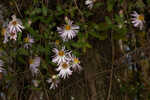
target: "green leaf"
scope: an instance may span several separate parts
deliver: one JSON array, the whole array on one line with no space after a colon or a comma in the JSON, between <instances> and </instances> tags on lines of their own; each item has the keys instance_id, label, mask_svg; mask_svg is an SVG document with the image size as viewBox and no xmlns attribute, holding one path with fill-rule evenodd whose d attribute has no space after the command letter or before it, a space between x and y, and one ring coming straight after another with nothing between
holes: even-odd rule
<instances>
[{"instance_id":1,"label":"green leaf","mask_svg":"<svg viewBox=\"0 0 150 100\"><path fill-rule=\"evenodd\" d=\"M110 12L112 11L114 4L114 0L107 0L107 11Z\"/></svg>"},{"instance_id":2,"label":"green leaf","mask_svg":"<svg viewBox=\"0 0 150 100\"><path fill-rule=\"evenodd\" d=\"M85 42L77 41L79 42L73 42L72 45L73 46L77 48L82 48L87 47L88 48L92 48L92 47L89 43Z\"/></svg>"},{"instance_id":3,"label":"green leaf","mask_svg":"<svg viewBox=\"0 0 150 100\"><path fill-rule=\"evenodd\" d=\"M21 41L22 33L23 32L19 32L18 35L18 41Z\"/></svg>"},{"instance_id":4,"label":"green leaf","mask_svg":"<svg viewBox=\"0 0 150 100\"><path fill-rule=\"evenodd\" d=\"M107 16L105 18L106 23L110 25L112 25L112 23L111 19Z\"/></svg>"},{"instance_id":5,"label":"green leaf","mask_svg":"<svg viewBox=\"0 0 150 100\"><path fill-rule=\"evenodd\" d=\"M150 0L145 1L149 4L150 4Z\"/></svg>"},{"instance_id":6,"label":"green leaf","mask_svg":"<svg viewBox=\"0 0 150 100\"><path fill-rule=\"evenodd\" d=\"M98 30L101 31L107 31L109 27L107 26L110 26L106 24L108 23L103 22L97 25L99 26Z\"/></svg>"},{"instance_id":7,"label":"green leaf","mask_svg":"<svg viewBox=\"0 0 150 100\"><path fill-rule=\"evenodd\" d=\"M25 59L20 56L18 56L17 59L20 63L26 64L26 61L24 60Z\"/></svg>"},{"instance_id":8,"label":"green leaf","mask_svg":"<svg viewBox=\"0 0 150 100\"><path fill-rule=\"evenodd\" d=\"M145 5L142 0L138 0L136 1L136 5L138 8L142 8L141 9L145 7Z\"/></svg>"},{"instance_id":9,"label":"green leaf","mask_svg":"<svg viewBox=\"0 0 150 100\"><path fill-rule=\"evenodd\" d=\"M47 16L48 9L44 6L42 8L42 12L44 16Z\"/></svg>"},{"instance_id":10,"label":"green leaf","mask_svg":"<svg viewBox=\"0 0 150 100\"><path fill-rule=\"evenodd\" d=\"M28 51L23 48L20 48L17 50L17 54L22 55L28 55Z\"/></svg>"},{"instance_id":11,"label":"green leaf","mask_svg":"<svg viewBox=\"0 0 150 100\"><path fill-rule=\"evenodd\" d=\"M104 40L107 39L108 36L107 33L102 33L99 37L100 40Z\"/></svg>"},{"instance_id":12,"label":"green leaf","mask_svg":"<svg viewBox=\"0 0 150 100\"><path fill-rule=\"evenodd\" d=\"M101 2L97 2L96 4L95 2L94 8L98 8L104 5L105 4Z\"/></svg>"},{"instance_id":13,"label":"green leaf","mask_svg":"<svg viewBox=\"0 0 150 100\"><path fill-rule=\"evenodd\" d=\"M120 0L120 4L124 3L123 2L123 0Z\"/></svg>"},{"instance_id":14,"label":"green leaf","mask_svg":"<svg viewBox=\"0 0 150 100\"><path fill-rule=\"evenodd\" d=\"M116 33L113 34L114 39L119 40L120 39L124 39L126 35L127 31L127 29L125 28L118 29L116 27L117 31L116 29Z\"/></svg>"}]
</instances>

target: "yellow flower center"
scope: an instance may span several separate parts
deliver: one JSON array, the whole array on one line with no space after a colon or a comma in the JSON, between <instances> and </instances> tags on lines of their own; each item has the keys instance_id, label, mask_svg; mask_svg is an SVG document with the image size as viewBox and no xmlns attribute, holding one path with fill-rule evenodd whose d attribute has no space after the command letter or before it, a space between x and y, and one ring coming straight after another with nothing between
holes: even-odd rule
<instances>
[{"instance_id":1,"label":"yellow flower center","mask_svg":"<svg viewBox=\"0 0 150 100\"><path fill-rule=\"evenodd\" d=\"M74 63L77 64L80 62L79 59L75 58L74 59Z\"/></svg>"},{"instance_id":2,"label":"yellow flower center","mask_svg":"<svg viewBox=\"0 0 150 100\"><path fill-rule=\"evenodd\" d=\"M10 33L10 34L12 37L15 36L15 33Z\"/></svg>"},{"instance_id":3,"label":"yellow flower center","mask_svg":"<svg viewBox=\"0 0 150 100\"><path fill-rule=\"evenodd\" d=\"M144 16L143 15L139 15L138 18L139 19L137 20L144 21Z\"/></svg>"},{"instance_id":4,"label":"yellow flower center","mask_svg":"<svg viewBox=\"0 0 150 100\"><path fill-rule=\"evenodd\" d=\"M33 64L34 60L32 59L30 59L29 62L29 64Z\"/></svg>"},{"instance_id":5,"label":"yellow flower center","mask_svg":"<svg viewBox=\"0 0 150 100\"><path fill-rule=\"evenodd\" d=\"M6 29L4 28L2 28L1 33L2 36L4 36L6 32Z\"/></svg>"},{"instance_id":6,"label":"yellow flower center","mask_svg":"<svg viewBox=\"0 0 150 100\"><path fill-rule=\"evenodd\" d=\"M64 51L59 51L58 54L60 56L64 56Z\"/></svg>"},{"instance_id":7,"label":"yellow flower center","mask_svg":"<svg viewBox=\"0 0 150 100\"><path fill-rule=\"evenodd\" d=\"M57 45L59 45L60 41L58 40L56 40L55 43Z\"/></svg>"},{"instance_id":8,"label":"yellow flower center","mask_svg":"<svg viewBox=\"0 0 150 100\"><path fill-rule=\"evenodd\" d=\"M66 62L62 64L62 66L65 70L66 69L68 68L68 64Z\"/></svg>"},{"instance_id":9,"label":"yellow flower center","mask_svg":"<svg viewBox=\"0 0 150 100\"><path fill-rule=\"evenodd\" d=\"M17 21L13 21L12 24L12 25L16 26L17 25Z\"/></svg>"},{"instance_id":10,"label":"yellow flower center","mask_svg":"<svg viewBox=\"0 0 150 100\"><path fill-rule=\"evenodd\" d=\"M29 38L27 37L25 38L24 39L25 42L29 42Z\"/></svg>"},{"instance_id":11,"label":"yellow flower center","mask_svg":"<svg viewBox=\"0 0 150 100\"><path fill-rule=\"evenodd\" d=\"M66 30L70 30L71 28L71 26L70 25L66 25L65 28Z\"/></svg>"}]
</instances>

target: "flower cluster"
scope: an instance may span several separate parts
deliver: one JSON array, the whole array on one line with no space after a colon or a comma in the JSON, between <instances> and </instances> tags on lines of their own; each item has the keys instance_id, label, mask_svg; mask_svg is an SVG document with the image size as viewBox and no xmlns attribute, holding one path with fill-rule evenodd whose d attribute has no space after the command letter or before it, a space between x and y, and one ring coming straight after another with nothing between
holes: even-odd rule
<instances>
[{"instance_id":1,"label":"flower cluster","mask_svg":"<svg viewBox=\"0 0 150 100\"><path fill-rule=\"evenodd\" d=\"M15 41L17 40L18 32L23 32L21 31L25 28L24 27L21 20L15 17L17 16L13 15L12 14L12 19L8 24L4 24L2 30L2 32L1 32L4 37L4 39L3 43L6 43L10 40L8 39L12 40L16 40ZM26 38L24 38L25 45L23 46L26 48L27 48L31 47L34 42L34 39L29 35L28 34Z\"/></svg>"},{"instance_id":2,"label":"flower cluster","mask_svg":"<svg viewBox=\"0 0 150 100\"><path fill-rule=\"evenodd\" d=\"M23 31L24 27L21 20L15 17L17 16L13 15L12 14L12 20L8 22L10 23L5 23L4 22L3 27L1 32L4 37L3 43L6 43L10 40L15 40L16 42L18 34L20 31L22 34L22 29ZM31 71L33 76L34 76L39 72L38 68L40 64L40 57L37 57L33 58L32 60L32 57L29 61L29 68ZM32 46L32 43L34 43L34 39L29 35L26 35L28 36L24 38L24 43L25 41L24 48L28 48ZM3 62L1 59L0 62L0 72L3 72L4 70L5 69L1 68L2 65L3 67Z\"/></svg>"},{"instance_id":3,"label":"flower cluster","mask_svg":"<svg viewBox=\"0 0 150 100\"><path fill-rule=\"evenodd\" d=\"M72 76L72 72L75 71L81 71L82 69L81 65L80 67L80 62L78 58L72 54L72 52L65 49L65 47L63 47L60 49L54 48L53 51L55 54L53 57L52 62L56 63L58 66L58 68L56 68L56 71L58 71L58 75L55 75L55 78L54 76L47 81L50 83L51 83L51 85L50 89L56 89L54 88L58 86L57 85L59 82L59 77L65 79L69 77L71 74Z\"/></svg>"},{"instance_id":4,"label":"flower cluster","mask_svg":"<svg viewBox=\"0 0 150 100\"><path fill-rule=\"evenodd\" d=\"M52 62L56 64L58 67L54 70L57 71L57 74L52 74L50 78L49 77L47 81L50 85L51 83L50 89L55 89L57 86L58 88L58 83L60 83L60 79L62 78L63 79L69 78L69 76L71 76L73 72L80 71L82 70L82 67L80 66L80 62L79 58L74 55L71 50L66 50L65 46L57 47L57 46L52 50L55 55L52 58ZM21 20L15 17L17 16L13 15L12 18L12 20L7 23L9 24L4 24L1 32L4 37L4 39L3 43L7 43L10 40L17 40L18 33L21 32L24 28L24 27ZM74 24L72 20L71 20L67 17L65 17L65 24L60 27L57 27L57 31L61 38L62 38L63 42L66 42L73 39L77 36L78 33L80 28L79 26ZM32 75L32 76L36 76L39 72L40 71L39 68L41 60L40 57L36 56L37 57L31 57L29 60L29 70L31 71ZM135 10L132 15L131 13L132 18L132 22L134 26L134 27L138 27L141 31L143 29L145 21L144 19L144 15L140 14L138 14ZM24 39L24 48L29 48L33 46L31 45L35 42L31 35L27 34L27 35ZM90 9L92 8L94 3L97 0L86 0L85 3ZM3 62L1 59L0 61L0 72L4 72L2 71L6 70L1 67L2 65L3 67ZM38 86L36 81L34 80L33 79L33 83L36 87ZM59 42L61 41L56 41L56 45L59 45ZM28 23L31 24L31 22Z\"/></svg>"},{"instance_id":5,"label":"flower cluster","mask_svg":"<svg viewBox=\"0 0 150 100\"><path fill-rule=\"evenodd\" d=\"M78 58L72 54L72 51L67 50L66 51L65 46L62 47L58 49L59 48L54 48L53 51L55 54L52 59L52 62L57 64L58 68L56 68L56 71L58 71L58 74L53 76L56 76L54 77L53 77L49 79L48 78L48 83L51 83L51 85L50 89L54 89L56 88L58 83L59 83L59 78L61 78L65 79L69 77L71 74L72 76L73 71L81 71L82 69L81 65L80 67L80 62ZM73 21L72 21L66 17L65 16L65 20L66 24L61 27L57 27L57 30L60 36L64 42L65 42L74 38L75 37L76 37L80 27L76 25L73 25ZM141 30L144 26L145 21L144 20L144 15L140 14L139 14L136 12L134 12L134 13L130 15L134 18L132 18L132 22L134 25L134 27L139 27L140 29ZM97 0L86 0L85 4L91 9L92 8L94 3ZM57 78L56 77L57 75ZM57 83L56 81L57 80Z\"/></svg>"},{"instance_id":6,"label":"flower cluster","mask_svg":"<svg viewBox=\"0 0 150 100\"><path fill-rule=\"evenodd\" d=\"M60 78L66 79L67 78L71 75L73 71L81 71L82 69L81 65L80 67L80 62L78 58L77 57L73 55L71 51L65 49L65 47L64 45L61 49L55 48L52 50L55 54L53 57L52 62L57 64L58 68L56 68L56 72L57 70L58 74L52 74L50 78L49 77L47 81L50 85L51 83L50 89L55 89L57 86L58 88L58 83L60 82ZM15 17L17 16L13 15L12 16L12 20L7 23L4 24L1 32L4 37L4 39L3 43L7 43L10 40L17 40L18 33L22 33L22 30L25 29L23 25L21 20ZM72 21L66 17L65 16L65 20L66 24L61 27L57 27L57 31L64 42L65 42L72 39L76 37L78 32L80 28L79 26L73 24L73 21ZM31 72L33 77L36 77L39 72L40 72L39 68L41 60L40 57L37 56L33 57L31 56L29 60L29 69ZM29 48L33 46L31 45L35 42L31 35L27 34L24 38L23 40L25 44L24 45L23 47L28 49ZM38 87L38 81L35 79L32 80L34 86L37 87ZM0 72L3 72L4 70L1 66L3 66L3 62L1 59L0 62ZM59 41L58 42L57 40L56 45L59 45ZM30 23L27 24L31 24L31 21Z\"/></svg>"},{"instance_id":7,"label":"flower cluster","mask_svg":"<svg viewBox=\"0 0 150 100\"><path fill-rule=\"evenodd\" d=\"M3 27L2 31L2 35L4 35L4 39L3 43L4 43L8 42L8 38L11 40L16 40L17 38L17 34L18 32L22 32L22 29L24 29L24 25L23 27L21 20L15 17L17 16L13 15L12 16L12 20L7 24Z\"/></svg>"},{"instance_id":8,"label":"flower cluster","mask_svg":"<svg viewBox=\"0 0 150 100\"><path fill-rule=\"evenodd\" d=\"M67 78L71 75L72 75L73 71L81 71L82 69L81 65L80 67L80 62L78 58L72 54L72 51L66 50L65 46L62 46L62 47L58 49L59 48L53 48L53 50L52 50L55 54L52 59L52 62L56 64L57 64L58 68L56 68L56 71L59 73L56 75L51 75L53 76L46 81L49 83L51 83L50 89L54 89L59 85L56 85L60 82L60 78L66 79ZM60 35L60 36L64 42L65 42L74 38L75 37L76 37L80 27L76 25L73 25L73 21L72 21L66 17L65 16L65 20L66 24L61 27L57 27L57 30ZM59 45L58 41L56 41L56 44Z\"/></svg>"}]
</instances>

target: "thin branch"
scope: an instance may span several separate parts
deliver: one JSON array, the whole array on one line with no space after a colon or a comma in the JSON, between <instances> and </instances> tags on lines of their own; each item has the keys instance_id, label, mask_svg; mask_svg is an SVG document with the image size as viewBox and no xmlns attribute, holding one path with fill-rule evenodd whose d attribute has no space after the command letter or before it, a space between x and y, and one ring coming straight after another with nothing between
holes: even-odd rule
<instances>
[{"instance_id":1,"label":"thin branch","mask_svg":"<svg viewBox=\"0 0 150 100\"><path fill-rule=\"evenodd\" d=\"M107 100L110 100L111 92L112 87L113 73L114 62L115 52L114 42L113 37L113 33L111 31L111 35L112 49L112 64L111 69L110 80L109 89L108 93Z\"/></svg>"},{"instance_id":2,"label":"thin branch","mask_svg":"<svg viewBox=\"0 0 150 100\"><path fill-rule=\"evenodd\" d=\"M77 4L76 0L74 0L75 5L81 15L83 23L85 21L84 16L82 15L84 15L80 9L79 8Z\"/></svg>"},{"instance_id":3,"label":"thin branch","mask_svg":"<svg viewBox=\"0 0 150 100\"><path fill-rule=\"evenodd\" d=\"M14 1L16 8L20 16L23 17L17 4L16 1Z\"/></svg>"}]
</instances>

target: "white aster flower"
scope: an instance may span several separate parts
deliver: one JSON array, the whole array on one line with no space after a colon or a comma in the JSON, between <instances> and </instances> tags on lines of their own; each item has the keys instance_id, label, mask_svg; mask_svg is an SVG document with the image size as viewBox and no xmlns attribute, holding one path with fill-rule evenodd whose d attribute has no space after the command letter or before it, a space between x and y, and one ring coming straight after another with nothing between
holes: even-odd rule
<instances>
[{"instance_id":1,"label":"white aster flower","mask_svg":"<svg viewBox=\"0 0 150 100\"><path fill-rule=\"evenodd\" d=\"M70 66L69 62L62 62L56 70L60 72L59 73L58 76L64 79L68 78L70 74L71 76L72 74L72 72L70 68L72 67Z\"/></svg>"},{"instance_id":2,"label":"white aster flower","mask_svg":"<svg viewBox=\"0 0 150 100\"><path fill-rule=\"evenodd\" d=\"M25 45L23 46L26 48L27 48L31 47L34 42L34 39L29 35L28 34L26 38L24 38Z\"/></svg>"},{"instance_id":3,"label":"white aster flower","mask_svg":"<svg viewBox=\"0 0 150 100\"><path fill-rule=\"evenodd\" d=\"M81 65L80 67L80 62L78 58L74 56L71 57L72 61L72 68L74 71L78 71L76 70L81 71L82 69Z\"/></svg>"},{"instance_id":4,"label":"white aster flower","mask_svg":"<svg viewBox=\"0 0 150 100\"><path fill-rule=\"evenodd\" d=\"M10 21L8 26L9 32L9 33L13 33L22 32L22 29L24 29L24 25L23 27L22 23L20 19L17 19L15 15L12 15L12 21Z\"/></svg>"},{"instance_id":5,"label":"white aster flower","mask_svg":"<svg viewBox=\"0 0 150 100\"><path fill-rule=\"evenodd\" d=\"M29 66L33 76L35 75L33 74L37 74L39 71L38 67L40 66L40 57L35 57L34 59L30 59L29 62L30 65Z\"/></svg>"},{"instance_id":6,"label":"white aster flower","mask_svg":"<svg viewBox=\"0 0 150 100\"><path fill-rule=\"evenodd\" d=\"M57 88L60 81L57 75L51 75L53 76L46 81L49 83L51 83L50 89L54 89Z\"/></svg>"},{"instance_id":7,"label":"white aster flower","mask_svg":"<svg viewBox=\"0 0 150 100\"><path fill-rule=\"evenodd\" d=\"M133 14L130 15L135 18L132 18L132 22L134 25L134 27L139 27L141 31L144 25L143 26L144 22L145 24L144 15L140 14L138 14L135 10Z\"/></svg>"},{"instance_id":8,"label":"white aster flower","mask_svg":"<svg viewBox=\"0 0 150 100\"><path fill-rule=\"evenodd\" d=\"M64 47L63 46L61 50L59 50L55 48L54 47L53 51L55 54L54 59L53 57L52 62L59 64L58 65L63 62L65 62L71 60L68 55L69 55L70 52L66 52L68 51L64 49L66 48Z\"/></svg>"},{"instance_id":9,"label":"white aster flower","mask_svg":"<svg viewBox=\"0 0 150 100\"><path fill-rule=\"evenodd\" d=\"M17 37L17 33L9 33L10 40L12 40L12 39L16 41Z\"/></svg>"},{"instance_id":10,"label":"white aster flower","mask_svg":"<svg viewBox=\"0 0 150 100\"><path fill-rule=\"evenodd\" d=\"M97 0L86 0L85 3L85 5L87 5L89 9L92 9L93 6L95 1Z\"/></svg>"},{"instance_id":11,"label":"white aster flower","mask_svg":"<svg viewBox=\"0 0 150 100\"><path fill-rule=\"evenodd\" d=\"M75 25L73 25L73 21L72 21L66 17L67 21L65 22L68 24L64 25L61 29L61 27L57 27L57 30L64 42L65 41L70 40L74 38L77 34L79 29L79 26Z\"/></svg>"}]
</instances>

